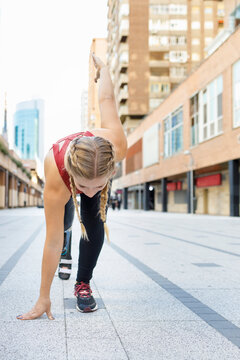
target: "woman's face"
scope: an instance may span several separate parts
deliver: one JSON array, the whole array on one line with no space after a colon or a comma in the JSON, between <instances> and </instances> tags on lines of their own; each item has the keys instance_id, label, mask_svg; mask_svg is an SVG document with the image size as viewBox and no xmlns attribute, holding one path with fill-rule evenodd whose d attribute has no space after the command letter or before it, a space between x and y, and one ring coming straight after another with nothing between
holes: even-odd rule
<instances>
[{"instance_id":1,"label":"woman's face","mask_svg":"<svg viewBox=\"0 0 240 360\"><path fill-rule=\"evenodd\" d=\"M83 178L74 178L74 182L77 189L82 192L87 196L91 198L98 192L102 190L104 188L108 181L108 177L99 177L92 180L90 180Z\"/></svg>"}]
</instances>

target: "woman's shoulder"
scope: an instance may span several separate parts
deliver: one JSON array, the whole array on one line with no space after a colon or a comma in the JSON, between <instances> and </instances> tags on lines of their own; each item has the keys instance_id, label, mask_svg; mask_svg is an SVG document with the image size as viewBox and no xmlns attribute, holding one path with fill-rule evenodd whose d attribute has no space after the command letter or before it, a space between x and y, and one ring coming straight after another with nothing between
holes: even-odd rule
<instances>
[{"instance_id":1,"label":"woman's shoulder","mask_svg":"<svg viewBox=\"0 0 240 360\"><path fill-rule=\"evenodd\" d=\"M44 161L44 165L45 179L46 183L48 186L48 188L57 189L61 192L64 191L68 192L68 190L65 185L60 175L55 161L54 154L52 149L50 149L46 155Z\"/></svg>"}]
</instances>

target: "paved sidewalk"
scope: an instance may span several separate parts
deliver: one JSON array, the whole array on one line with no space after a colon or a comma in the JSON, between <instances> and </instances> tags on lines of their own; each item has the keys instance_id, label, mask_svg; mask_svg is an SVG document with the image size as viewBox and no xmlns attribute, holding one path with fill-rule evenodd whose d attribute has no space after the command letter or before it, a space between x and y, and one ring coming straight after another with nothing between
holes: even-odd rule
<instances>
[{"instance_id":1,"label":"paved sidewalk","mask_svg":"<svg viewBox=\"0 0 240 360\"><path fill-rule=\"evenodd\" d=\"M109 209L108 222L110 230L111 244L105 243L97 265L91 285L99 307L98 311L88 314L79 313L75 308L75 301L73 290L77 268L78 246L80 227L75 216L73 235L73 275L69 281L62 281L55 275L51 291L52 309L55 321L49 321L44 314L42 318L32 321L18 321L15 316L30 309L34 304L38 296L40 277L41 261L45 230L43 209L31 209L0 210L0 242L1 246L0 271L0 359L9 360L60 360L126 360L230 360L240 359L240 279L239 272L240 250L240 218L217 217L137 211L115 210Z\"/></svg>"}]
</instances>

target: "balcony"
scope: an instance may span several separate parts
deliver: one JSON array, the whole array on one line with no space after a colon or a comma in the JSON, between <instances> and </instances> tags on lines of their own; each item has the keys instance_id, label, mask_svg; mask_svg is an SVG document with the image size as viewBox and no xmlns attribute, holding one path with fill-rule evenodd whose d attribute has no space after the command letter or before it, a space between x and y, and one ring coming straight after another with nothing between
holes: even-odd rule
<instances>
[{"instance_id":1,"label":"balcony","mask_svg":"<svg viewBox=\"0 0 240 360\"><path fill-rule=\"evenodd\" d=\"M118 113L120 118L125 118L128 114L128 105L121 105L119 108Z\"/></svg>"},{"instance_id":2,"label":"balcony","mask_svg":"<svg viewBox=\"0 0 240 360\"><path fill-rule=\"evenodd\" d=\"M163 83L169 83L170 81L170 80L169 76L152 76L154 75L150 76L150 83L156 82Z\"/></svg>"},{"instance_id":3,"label":"balcony","mask_svg":"<svg viewBox=\"0 0 240 360\"><path fill-rule=\"evenodd\" d=\"M169 60L150 60L149 64L150 68L160 68L169 67Z\"/></svg>"},{"instance_id":4,"label":"balcony","mask_svg":"<svg viewBox=\"0 0 240 360\"><path fill-rule=\"evenodd\" d=\"M129 50L129 48L128 43L120 43L118 52L119 54L123 52L128 52Z\"/></svg>"},{"instance_id":5,"label":"balcony","mask_svg":"<svg viewBox=\"0 0 240 360\"><path fill-rule=\"evenodd\" d=\"M119 87L123 84L125 83L126 85L128 82L128 74L120 74L118 82L118 87Z\"/></svg>"},{"instance_id":6,"label":"balcony","mask_svg":"<svg viewBox=\"0 0 240 360\"><path fill-rule=\"evenodd\" d=\"M129 34L129 20L125 19L124 18L121 22L119 29L119 39L121 42L122 37L128 36Z\"/></svg>"},{"instance_id":7,"label":"balcony","mask_svg":"<svg viewBox=\"0 0 240 360\"><path fill-rule=\"evenodd\" d=\"M120 89L120 91L118 96L118 100L119 104L122 100L127 100L128 98L128 88L126 85L126 88L124 88Z\"/></svg>"}]
</instances>

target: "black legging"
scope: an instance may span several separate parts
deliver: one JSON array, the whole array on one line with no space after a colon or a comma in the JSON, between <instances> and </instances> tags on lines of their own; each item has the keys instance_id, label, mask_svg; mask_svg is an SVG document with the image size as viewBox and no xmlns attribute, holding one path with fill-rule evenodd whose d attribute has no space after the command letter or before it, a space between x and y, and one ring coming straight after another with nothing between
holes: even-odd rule
<instances>
[{"instance_id":1,"label":"black legging","mask_svg":"<svg viewBox=\"0 0 240 360\"><path fill-rule=\"evenodd\" d=\"M83 239L83 237L80 238L79 248L78 271L76 280L79 282L81 281L88 282L92 277L93 270L96 265L104 240L104 226L99 214L100 194L100 190L94 197L90 198L84 194L80 194L81 198L81 218L86 229L89 241ZM64 223L64 232L71 227L73 222L75 209L72 196L65 206Z\"/></svg>"}]
</instances>

